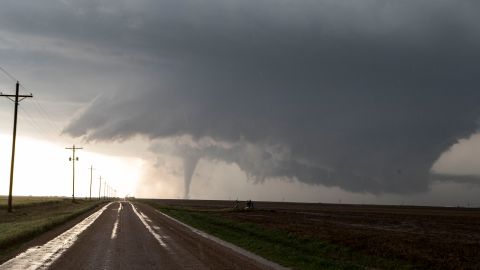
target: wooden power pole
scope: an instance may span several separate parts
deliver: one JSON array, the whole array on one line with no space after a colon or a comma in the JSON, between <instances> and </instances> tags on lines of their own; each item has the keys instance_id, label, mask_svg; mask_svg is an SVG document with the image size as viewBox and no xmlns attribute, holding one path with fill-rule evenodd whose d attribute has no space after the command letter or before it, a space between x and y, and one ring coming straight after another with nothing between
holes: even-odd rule
<instances>
[{"instance_id":1,"label":"wooden power pole","mask_svg":"<svg viewBox=\"0 0 480 270\"><path fill-rule=\"evenodd\" d=\"M99 197L98 195L100 201L101 198L101 190L102 180L102 176L100 176L99 179Z\"/></svg>"},{"instance_id":2,"label":"wooden power pole","mask_svg":"<svg viewBox=\"0 0 480 270\"><path fill-rule=\"evenodd\" d=\"M16 91L14 95L0 93L0 96L6 97L13 101L14 103L14 124L13 129L12 150L11 161L9 190L8 205L8 212L12 212L12 197L13 183L14 169L15 151L16 141L17 119L19 102L27 98L32 98L33 96L32 94L26 95L20 95L19 92L19 83L17 80L16 85Z\"/></svg>"},{"instance_id":3,"label":"wooden power pole","mask_svg":"<svg viewBox=\"0 0 480 270\"><path fill-rule=\"evenodd\" d=\"M74 144L73 147L69 148L64 148L68 150L72 150L72 157L69 158L69 160L73 162L73 171L72 178L73 182L72 193L72 202L76 201L75 200L74 193L75 195L75 161L78 161L78 157L75 156L75 153L76 152L74 151L84 149L80 147L76 147Z\"/></svg>"},{"instance_id":4,"label":"wooden power pole","mask_svg":"<svg viewBox=\"0 0 480 270\"><path fill-rule=\"evenodd\" d=\"M93 171L94 169L92 165L91 166L89 169L90 169L90 176L91 174L90 183L90 192L89 199L91 200L92 187Z\"/></svg>"}]
</instances>

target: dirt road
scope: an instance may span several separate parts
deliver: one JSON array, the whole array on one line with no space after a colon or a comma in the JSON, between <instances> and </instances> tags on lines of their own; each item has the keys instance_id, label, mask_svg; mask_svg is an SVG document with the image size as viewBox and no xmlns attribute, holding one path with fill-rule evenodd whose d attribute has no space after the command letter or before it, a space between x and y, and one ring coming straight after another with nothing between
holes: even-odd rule
<instances>
[{"instance_id":1,"label":"dirt road","mask_svg":"<svg viewBox=\"0 0 480 270\"><path fill-rule=\"evenodd\" d=\"M281 268L273 264L253 259L239 252L226 247L199 234L156 211L148 205L130 203L125 201L111 203L75 226L44 245L30 249L0 266L0 269L270 269Z\"/></svg>"}]
</instances>

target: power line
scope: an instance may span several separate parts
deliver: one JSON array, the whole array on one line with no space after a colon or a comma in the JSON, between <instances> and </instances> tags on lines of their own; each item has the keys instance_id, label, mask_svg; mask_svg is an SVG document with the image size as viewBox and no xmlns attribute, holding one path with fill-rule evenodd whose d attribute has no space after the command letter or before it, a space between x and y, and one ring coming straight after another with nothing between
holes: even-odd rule
<instances>
[{"instance_id":1,"label":"power line","mask_svg":"<svg viewBox=\"0 0 480 270\"><path fill-rule=\"evenodd\" d=\"M33 103L35 108L40 116L46 120L49 124L54 129L60 134L62 129L57 125L50 115L39 102L35 101ZM20 85L21 88L28 92L32 92L32 91L23 85Z\"/></svg>"},{"instance_id":2,"label":"power line","mask_svg":"<svg viewBox=\"0 0 480 270\"><path fill-rule=\"evenodd\" d=\"M31 93L33 91L31 91L28 89L26 89L28 88L24 86L26 85L21 84L20 87L26 91Z\"/></svg>"},{"instance_id":3,"label":"power line","mask_svg":"<svg viewBox=\"0 0 480 270\"><path fill-rule=\"evenodd\" d=\"M43 136L47 137L54 136L58 136L58 135L57 131L50 126L46 125L43 124L38 121L38 118L32 116L32 114L35 114L35 112L29 112L28 107L21 104L20 105L19 107L23 114L19 115L21 119L24 119L29 122L31 127L32 127Z\"/></svg>"},{"instance_id":4,"label":"power line","mask_svg":"<svg viewBox=\"0 0 480 270\"><path fill-rule=\"evenodd\" d=\"M2 67L0 65L0 70L6 75L8 75L6 76L12 80L12 81L17 82L18 80L12 75Z\"/></svg>"},{"instance_id":5,"label":"power line","mask_svg":"<svg viewBox=\"0 0 480 270\"><path fill-rule=\"evenodd\" d=\"M35 100L33 100L33 103L39 115L54 129L57 134L56 135L60 134L62 130L62 128L57 125L56 122L52 120L52 118L45 108L38 102ZM0 69L7 77L15 82L18 81L15 77L4 68L0 66ZM20 88L32 95L32 91L28 88L22 83L21 85L20 83Z\"/></svg>"},{"instance_id":6,"label":"power line","mask_svg":"<svg viewBox=\"0 0 480 270\"><path fill-rule=\"evenodd\" d=\"M54 120L53 119L48 112L39 102L35 102L34 104L36 104L40 110L40 111L44 113L44 114L49 120L53 125L60 134L64 128L60 126L56 123L58 122Z\"/></svg>"},{"instance_id":7,"label":"power line","mask_svg":"<svg viewBox=\"0 0 480 270\"><path fill-rule=\"evenodd\" d=\"M57 122L52 120L52 118L45 108L38 102L35 100L33 100L33 104L38 116L46 122L47 122L50 127L54 130L54 135L58 135L62 133L62 128L57 125L56 123ZM14 81L18 81L15 76L14 76L4 68L0 66L0 71L1 71L10 79ZM22 83L21 85L20 83L20 89L22 89L29 93L31 96L33 92ZM35 124L38 128L40 125L36 123L35 119L39 118L37 117L32 117L29 115L31 122L35 123Z\"/></svg>"},{"instance_id":8,"label":"power line","mask_svg":"<svg viewBox=\"0 0 480 270\"><path fill-rule=\"evenodd\" d=\"M49 115L45 110L37 101L33 102L33 109L34 107L40 117L44 119L55 132L59 134L61 133L61 128L53 121Z\"/></svg>"},{"instance_id":9,"label":"power line","mask_svg":"<svg viewBox=\"0 0 480 270\"><path fill-rule=\"evenodd\" d=\"M24 106L20 106L19 105L20 111L21 109L25 116L19 116L24 119L26 119L29 123L30 121L31 126L41 133L46 136L48 136L49 132L50 131L45 130L40 124L35 121L35 120L25 108Z\"/></svg>"}]
</instances>

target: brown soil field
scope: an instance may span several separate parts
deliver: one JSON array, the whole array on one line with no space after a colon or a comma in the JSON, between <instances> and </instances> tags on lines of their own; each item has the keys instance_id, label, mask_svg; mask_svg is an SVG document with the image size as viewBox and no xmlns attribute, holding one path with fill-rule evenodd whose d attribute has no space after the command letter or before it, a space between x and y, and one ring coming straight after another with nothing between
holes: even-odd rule
<instances>
[{"instance_id":1,"label":"brown soil field","mask_svg":"<svg viewBox=\"0 0 480 270\"><path fill-rule=\"evenodd\" d=\"M480 269L480 208L459 208L404 206L358 205L307 203L255 202L255 211L222 211L233 207L234 201L184 200L158 200L164 204L202 210L217 210L226 218L243 222L251 222L267 228L281 229L305 237L313 237L364 252L371 255L402 260L409 262L416 268L423 269ZM241 201L240 206L245 206L245 202Z\"/></svg>"}]
</instances>

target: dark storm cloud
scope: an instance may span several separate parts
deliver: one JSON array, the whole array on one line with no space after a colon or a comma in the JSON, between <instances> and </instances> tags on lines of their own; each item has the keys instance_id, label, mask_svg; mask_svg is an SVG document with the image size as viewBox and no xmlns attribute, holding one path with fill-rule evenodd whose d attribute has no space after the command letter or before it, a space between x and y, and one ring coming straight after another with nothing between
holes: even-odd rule
<instances>
[{"instance_id":1,"label":"dark storm cloud","mask_svg":"<svg viewBox=\"0 0 480 270\"><path fill-rule=\"evenodd\" d=\"M190 136L193 142L176 144L177 152L193 170L199 157L235 163L251 177L260 181L271 177L294 179L307 183L341 187L346 190L358 192L392 192L407 193L427 190L431 180L430 169L435 160L454 143L476 131L480 107L478 103L480 96L478 71L480 62L478 4L470 1L287 1L174 1L88 1L36 3L38 9L26 9L16 2L10 2L8 11L0 11L0 24L24 34L39 35L89 46L101 55L110 55L138 68L137 74L143 81L113 97L99 97L65 129L69 134L95 140L125 139L140 133L154 140ZM26 22L14 18L20 14L31 16ZM165 147L154 143L152 149L165 152ZM124 77L118 76L117 81L127 81ZM202 143L207 138L215 143Z\"/></svg>"}]
</instances>

